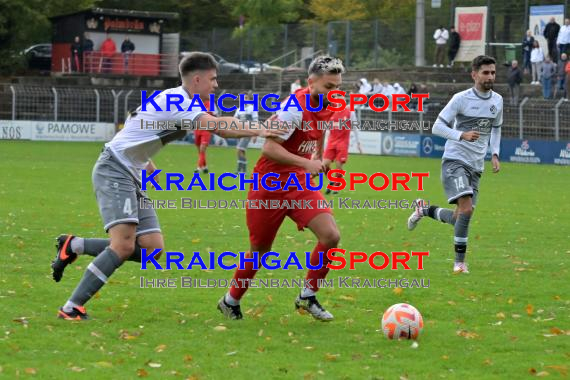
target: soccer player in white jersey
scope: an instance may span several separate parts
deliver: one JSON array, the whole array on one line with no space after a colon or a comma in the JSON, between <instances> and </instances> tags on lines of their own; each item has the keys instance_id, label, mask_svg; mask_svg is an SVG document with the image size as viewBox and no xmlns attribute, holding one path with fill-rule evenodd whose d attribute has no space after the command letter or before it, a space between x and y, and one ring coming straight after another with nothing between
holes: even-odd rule
<instances>
[{"instance_id":1,"label":"soccer player in white jersey","mask_svg":"<svg viewBox=\"0 0 570 380\"><path fill-rule=\"evenodd\" d=\"M111 239L98 239L82 238L71 235L62 235L57 238L57 255L52 264L54 281L60 281L65 267L71 263L82 253L97 257L88 265L83 277L69 299L58 313L58 317L68 320L82 320L88 318L84 305L102 287L117 268L126 260L141 261L141 247L152 251L164 249L163 238L156 213L153 209L140 208L140 202L148 197L142 190L141 171L146 168L152 156L168 143L183 137L190 130L179 126L174 129L140 127L151 121L168 121L181 124L183 119L195 122L201 129L218 122L240 125L240 129L211 130L224 137L279 136L287 131L266 129L251 123L241 123L233 117L215 117L203 111L198 107L189 109L195 94L204 102L217 87L217 65L215 59L209 54L197 52L185 57L179 66L183 86L162 91L154 100L161 110L149 103L145 111L140 107L128 118L123 129L106 145L94 167L92 175L93 185L105 229ZM167 111L167 94L173 95L180 106L171 104Z\"/></svg>"},{"instance_id":2,"label":"soccer player in white jersey","mask_svg":"<svg viewBox=\"0 0 570 380\"><path fill-rule=\"evenodd\" d=\"M243 172L244 174L247 170L247 164L246 151L251 139L254 144L256 138L243 137L238 140L237 147L237 173ZM243 108L242 112L239 106L234 115L234 117L242 121L258 121L259 117L258 112L254 110L254 105L250 104L246 104ZM251 93L247 93L243 95L245 101L249 101L252 97Z\"/></svg>"},{"instance_id":3,"label":"soccer player in white jersey","mask_svg":"<svg viewBox=\"0 0 570 380\"><path fill-rule=\"evenodd\" d=\"M472 63L472 78L475 84L472 88L455 94L439 115L432 129L432 133L447 139L443 156L441 178L449 203L458 205L455 210L435 206L425 207L424 200L418 199L416 209L408 220L408 229L413 230L421 219L425 216L454 226L454 236L455 254L454 273L470 273L465 259L467 247L469 223L477 202L479 183L484 167L484 161L489 143L491 147L493 173L500 171L499 155L501 127L503 120L503 98L492 90L496 75L495 58L483 55L475 58Z\"/></svg>"}]
</instances>

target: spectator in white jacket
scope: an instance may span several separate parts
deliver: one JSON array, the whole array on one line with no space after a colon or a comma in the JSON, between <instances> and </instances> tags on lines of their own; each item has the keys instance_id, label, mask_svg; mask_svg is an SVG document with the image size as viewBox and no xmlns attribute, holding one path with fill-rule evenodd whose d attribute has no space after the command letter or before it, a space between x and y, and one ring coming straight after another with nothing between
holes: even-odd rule
<instances>
[{"instance_id":1,"label":"spectator in white jacket","mask_svg":"<svg viewBox=\"0 0 570 380\"><path fill-rule=\"evenodd\" d=\"M570 19L566 18L564 23L561 27L557 39L558 51L560 55L565 53L566 55L570 54Z\"/></svg>"},{"instance_id":2,"label":"spectator in white jacket","mask_svg":"<svg viewBox=\"0 0 570 380\"><path fill-rule=\"evenodd\" d=\"M441 25L434 33L433 38L436 44L435 57L435 62L433 66L436 67L439 65L439 67L444 67L443 63L444 63L446 48L449 37L449 32Z\"/></svg>"},{"instance_id":3,"label":"spectator in white jacket","mask_svg":"<svg viewBox=\"0 0 570 380\"><path fill-rule=\"evenodd\" d=\"M542 64L544 60L544 54L537 40L535 40L533 44L533 48L531 52L531 58L530 58L532 70L532 79L531 84L536 85L540 85L541 76L541 72Z\"/></svg>"},{"instance_id":4,"label":"spectator in white jacket","mask_svg":"<svg viewBox=\"0 0 570 380\"><path fill-rule=\"evenodd\" d=\"M359 88L358 93L360 94L369 95L372 90L372 87L366 78L361 78L359 82Z\"/></svg>"}]
</instances>

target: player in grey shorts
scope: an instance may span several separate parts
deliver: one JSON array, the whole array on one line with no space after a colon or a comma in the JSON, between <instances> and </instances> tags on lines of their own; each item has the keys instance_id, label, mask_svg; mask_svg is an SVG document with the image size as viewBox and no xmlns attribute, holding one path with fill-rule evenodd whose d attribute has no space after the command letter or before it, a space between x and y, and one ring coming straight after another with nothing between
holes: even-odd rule
<instances>
[{"instance_id":1,"label":"player in grey shorts","mask_svg":"<svg viewBox=\"0 0 570 380\"><path fill-rule=\"evenodd\" d=\"M245 173L247 170L247 164L246 151L251 140L255 143L255 137L243 137L238 140L237 147L237 173ZM250 104L247 104L242 107L240 107L235 111L234 117L240 120L245 122L258 121L258 112L254 111L254 107ZM252 99L251 93L247 93L243 95L244 100L248 101ZM239 110L243 107L243 111Z\"/></svg>"},{"instance_id":2,"label":"player in grey shorts","mask_svg":"<svg viewBox=\"0 0 570 380\"><path fill-rule=\"evenodd\" d=\"M477 56L472 63L472 78L475 83L474 87L456 94L441 112L433 127L432 133L447 139L443 156L441 177L448 203L457 205L455 210L443 208L433 205L426 207L423 199L418 199L416 209L408 219L408 229L413 230L421 219L425 216L454 226L454 244L455 252L454 273L470 273L465 259L467 247L469 225L478 196L480 179L484 168L484 160L489 143L491 147L493 173L500 171L499 153L503 112L503 98L492 90L496 73L494 58L487 56Z\"/></svg>"},{"instance_id":3,"label":"player in grey shorts","mask_svg":"<svg viewBox=\"0 0 570 380\"><path fill-rule=\"evenodd\" d=\"M241 123L234 117L215 117L198 108L190 108L194 95L207 100L217 87L217 63L209 53L192 53L182 60L179 67L183 86L166 90L152 98L155 105L148 103L145 111L140 107L128 118L123 129L107 143L93 169L92 180L105 230L111 239L82 238L71 235L62 235L57 238L57 255L51 266L54 280L59 282L67 265L75 261L78 255L84 254L95 256L94 260L89 264L81 280L68 300L59 310L57 317L68 320L82 320L88 318L84 305L98 292L112 274L126 260L143 261L142 249L148 250L146 257L159 253L153 257L157 259L165 246L155 210L140 207L140 201L147 198L141 187L141 172L146 169L146 176L158 180L151 158L167 144L185 136L189 129L168 129L147 127L150 122L172 121L180 125L183 119L198 123L197 129L207 129L210 125ZM216 128L210 131L225 137L280 136L287 130L267 129L242 123L240 129L220 130ZM180 100L179 107L171 107L169 111L166 106L168 97Z\"/></svg>"}]
</instances>

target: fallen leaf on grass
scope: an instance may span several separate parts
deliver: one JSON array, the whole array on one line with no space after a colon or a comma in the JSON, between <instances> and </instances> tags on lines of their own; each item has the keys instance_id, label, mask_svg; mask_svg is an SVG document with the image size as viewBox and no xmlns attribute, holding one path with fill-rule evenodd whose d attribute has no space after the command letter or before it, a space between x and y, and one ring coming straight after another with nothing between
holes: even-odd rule
<instances>
[{"instance_id":1,"label":"fallen leaf on grass","mask_svg":"<svg viewBox=\"0 0 570 380\"><path fill-rule=\"evenodd\" d=\"M150 362L150 361L146 363L149 367L154 368L159 368L163 365L160 363L154 362Z\"/></svg>"},{"instance_id":2,"label":"fallen leaf on grass","mask_svg":"<svg viewBox=\"0 0 570 380\"><path fill-rule=\"evenodd\" d=\"M459 330L455 333L459 336L463 337L467 339L474 339L479 337L477 333L466 331L468 330Z\"/></svg>"},{"instance_id":3,"label":"fallen leaf on grass","mask_svg":"<svg viewBox=\"0 0 570 380\"><path fill-rule=\"evenodd\" d=\"M99 361L94 364L98 367L105 368L112 368L113 366L114 365L110 362L104 361Z\"/></svg>"},{"instance_id":4,"label":"fallen leaf on grass","mask_svg":"<svg viewBox=\"0 0 570 380\"><path fill-rule=\"evenodd\" d=\"M403 289L399 287L397 287L393 289L393 292L394 294L399 296L400 295L403 293Z\"/></svg>"},{"instance_id":5,"label":"fallen leaf on grass","mask_svg":"<svg viewBox=\"0 0 570 380\"><path fill-rule=\"evenodd\" d=\"M329 353L325 354L325 360L328 361L336 361L340 355L341 354L332 354Z\"/></svg>"},{"instance_id":6,"label":"fallen leaf on grass","mask_svg":"<svg viewBox=\"0 0 570 380\"><path fill-rule=\"evenodd\" d=\"M566 377L568 373L568 369L566 366L562 365L549 365L551 366L546 366L546 368L549 368L554 370L560 373L562 377L563 376Z\"/></svg>"},{"instance_id":7,"label":"fallen leaf on grass","mask_svg":"<svg viewBox=\"0 0 570 380\"><path fill-rule=\"evenodd\" d=\"M308 351L313 351L314 349L314 347L312 346L307 346L303 348Z\"/></svg>"},{"instance_id":8,"label":"fallen leaf on grass","mask_svg":"<svg viewBox=\"0 0 570 380\"><path fill-rule=\"evenodd\" d=\"M137 376L140 377L146 377L148 376L148 372L144 369L137 369Z\"/></svg>"},{"instance_id":9,"label":"fallen leaf on grass","mask_svg":"<svg viewBox=\"0 0 570 380\"><path fill-rule=\"evenodd\" d=\"M70 368L71 371L76 372L82 372L86 369L85 368L77 367L78 366L74 366Z\"/></svg>"},{"instance_id":10,"label":"fallen leaf on grass","mask_svg":"<svg viewBox=\"0 0 570 380\"><path fill-rule=\"evenodd\" d=\"M341 295L339 298L346 301L351 301L351 302L355 301L354 297L353 297L349 295Z\"/></svg>"},{"instance_id":11,"label":"fallen leaf on grass","mask_svg":"<svg viewBox=\"0 0 570 380\"><path fill-rule=\"evenodd\" d=\"M164 351L165 350L167 346L164 344L162 344L160 345L155 348L155 352L159 353Z\"/></svg>"},{"instance_id":12,"label":"fallen leaf on grass","mask_svg":"<svg viewBox=\"0 0 570 380\"><path fill-rule=\"evenodd\" d=\"M560 329L556 327L552 327L550 330L551 333L557 335L564 335L565 333L565 331Z\"/></svg>"},{"instance_id":13,"label":"fallen leaf on grass","mask_svg":"<svg viewBox=\"0 0 570 380\"><path fill-rule=\"evenodd\" d=\"M184 361L187 362L189 362L193 360L193 357L190 355L185 355L184 357Z\"/></svg>"},{"instance_id":14,"label":"fallen leaf on grass","mask_svg":"<svg viewBox=\"0 0 570 380\"><path fill-rule=\"evenodd\" d=\"M500 319L505 319L506 317L504 313L502 312L500 312L496 314L496 317Z\"/></svg>"},{"instance_id":15,"label":"fallen leaf on grass","mask_svg":"<svg viewBox=\"0 0 570 380\"><path fill-rule=\"evenodd\" d=\"M534 309L533 305L529 304L526 307L526 311L529 316L531 316L533 313Z\"/></svg>"},{"instance_id":16,"label":"fallen leaf on grass","mask_svg":"<svg viewBox=\"0 0 570 380\"><path fill-rule=\"evenodd\" d=\"M25 371L26 374L36 375L37 374L37 370L34 368L26 368Z\"/></svg>"},{"instance_id":17,"label":"fallen leaf on grass","mask_svg":"<svg viewBox=\"0 0 570 380\"><path fill-rule=\"evenodd\" d=\"M219 326L215 326L213 329L216 331L226 331L227 329L227 327L222 325L217 325Z\"/></svg>"}]
</instances>

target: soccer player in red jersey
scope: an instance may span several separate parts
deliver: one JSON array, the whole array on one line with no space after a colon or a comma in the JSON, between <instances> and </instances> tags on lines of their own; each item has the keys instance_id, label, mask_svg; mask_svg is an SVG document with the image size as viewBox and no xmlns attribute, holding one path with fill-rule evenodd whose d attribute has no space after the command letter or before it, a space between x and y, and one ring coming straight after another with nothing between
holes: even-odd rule
<instances>
[{"instance_id":1,"label":"soccer player in red jersey","mask_svg":"<svg viewBox=\"0 0 570 380\"><path fill-rule=\"evenodd\" d=\"M354 132L358 149L361 154L362 152L358 136L358 131L355 126L358 121L355 112L350 110L348 107L344 111L336 112L332 120L334 123L333 129L330 129L327 143L324 155L324 164L328 169L333 161L337 169L343 170L343 165L347 162L350 139L350 133ZM325 193L330 195L331 191L328 187L325 192ZM332 193L335 194L339 192L335 191Z\"/></svg>"},{"instance_id":2,"label":"soccer player in red jersey","mask_svg":"<svg viewBox=\"0 0 570 380\"><path fill-rule=\"evenodd\" d=\"M203 129L199 129L194 131L195 144L197 148L198 152L198 160L197 169L193 172L198 173L208 173L208 169L206 159L206 151L208 147L211 136L211 132L207 130ZM204 102L204 106L209 110L209 102ZM218 116L216 112L207 112L213 116Z\"/></svg>"},{"instance_id":3,"label":"soccer player in red jersey","mask_svg":"<svg viewBox=\"0 0 570 380\"><path fill-rule=\"evenodd\" d=\"M309 269L306 278L306 286L295 300L296 308L305 310L318 320L329 321L333 319L333 315L322 307L316 297L319 279L324 279L328 272L327 250L337 247L340 239L340 234L331 210L324 207L317 207L318 201L324 201L324 197L320 191L307 190L306 172L315 175L326 170L322 160L324 130L317 128L317 122L331 120L336 112L327 110L327 93L340 87L344 68L341 60L327 56L321 56L314 59L309 67L308 87L290 95L296 98L302 110L294 106L278 112L276 120L298 127L290 129L290 133L280 138L268 138L262 149L262 156L257 163L253 172L258 174L260 182L263 175L267 173L277 173L282 184L281 189L274 191L265 190L259 182L259 190L255 191L250 187L247 199L254 202L262 200L297 201L311 201L312 208L281 208L277 209L248 207L246 211L247 226L249 230L250 250L246 256L253 257L251 252L259 252L259 258L271 249L277 233L286 216L290 217L297 225L299 230L309 229L317 236L318 242L311 254L310 262L313 267L320 264L320 269L313 270ZM251 262L246 262L244 268L235 270L234 278L239 286L231 286L226 295L219 300L218 308L223 314L232 319L242 319L240 301L248 287L248 282L239 280L253 279L257 271ZM294 187L287 190L282 190L290 173L294 173L302 187L302 191ZM317 107L321 96L323 105L321 111L313 112L306 109L306 97L311 99L311 107ZM305 122L310 122L310 128L298 128ZM281 105L287 104L290 98Z\"/></svg>"}]
</instances>

